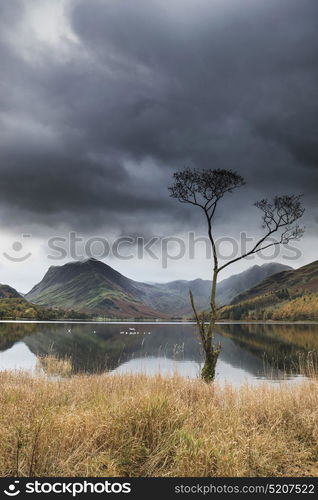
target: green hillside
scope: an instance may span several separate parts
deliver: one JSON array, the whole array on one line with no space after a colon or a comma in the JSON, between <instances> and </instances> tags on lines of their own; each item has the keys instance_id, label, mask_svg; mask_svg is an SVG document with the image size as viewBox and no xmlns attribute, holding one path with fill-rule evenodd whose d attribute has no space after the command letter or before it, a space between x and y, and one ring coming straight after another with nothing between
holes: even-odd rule
<instances>
[{"instance_id":1,"label":"green hillside","mask_svg":"<svg viewBox=\"0 0 318 500\"><path fill-rule=\"evenodd\" d=\"M230 305L223 307L220 311L220 319L243 320L314 320L318 320L318 260L312 263L292 271L285 271L274 275L264 280L254 287L247 291L238 295Z\"/></svg>"},{"instance_id":2,"label":"green hillside","mask_svg":"<svg viewBox=\"0 0 318 500\"><path fill-rule=\"evenodd\" d=\"M47 320L70 319L89 319L88 315L83 313L79 313L73 310L65 311L64 309L54 308L46 308L32 304L21 297L19 298L0 298L0 319L5 320L25 319L30 320Z\"/></svg>"},{"instance_id":3,"label":"green hillside","mask_svg":"<svg viewBox=\"0 0 318 500\"><path fill-rule=\"evenodd\" d=\"M0 284L0 299L13 298L21 298L21 295L13 288L8 285Z\"/></svg>"},{"instance_id":4,"label":"green hillside","mask_svg":"<svg viewBox=\"0 0 318 500\"><path fill-rule=\"evenodd\" d=\"M52 266L48 271L41 282L36 285L25 297L31 303L48 307L54 307L97 315L116 318L148 318L167 317L164 313L160 313L143 302L143 292L136 287L133 282L107 265L94 259L69 263L62 266Z\"/></svg>"},{"instance_id":5,"label":"green hillside","mask_svg":"<svg viewBox=\"0 0 318 500\"><path fill-rule=\"evenodd\" d=\"M151 284L134 281L124 276L106 264L94 259L68 263L62 266L52 266L47 272L41 281L25 296L28 301L34 304L68 310L71 309L102 317L119 318L165 318L190 316L192 312L189 297L189 289L191 289L198 309L203 310L209 308L209 299L211 288L211 281L199 279L190 281L180 280L162 284L155 283ZM220 282L218 300L220 304L228 303L238 293L248 289L266 277L289 267L274 263L268 263L262 266L254 266L243 272Z\"/></svg>"}]
</instances>

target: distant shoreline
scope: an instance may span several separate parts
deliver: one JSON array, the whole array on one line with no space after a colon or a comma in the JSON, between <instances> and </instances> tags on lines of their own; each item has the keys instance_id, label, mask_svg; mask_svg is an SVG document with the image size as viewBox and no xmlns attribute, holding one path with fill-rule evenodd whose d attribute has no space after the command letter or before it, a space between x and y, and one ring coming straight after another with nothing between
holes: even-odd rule
<instances>
[{"instance_id":1,"label":"distant shoreline","mask_svg":"<svg viewBox=\"0 0 318 500\"><path fill-rule=\"evenodd\" d=\"M1 319L0 323L21 323L42 324L55 323L59 324L63 323L68 324L135 324L187 324L194 325L197 323L193 320L143 320L116 319L110 320L78 320L74 319L60 320L39 320L17 319ZM311 320L313 321L305 320L255 320L220 320L215 324L318 324L318 320Z\"/></svg>"}]
</instances>

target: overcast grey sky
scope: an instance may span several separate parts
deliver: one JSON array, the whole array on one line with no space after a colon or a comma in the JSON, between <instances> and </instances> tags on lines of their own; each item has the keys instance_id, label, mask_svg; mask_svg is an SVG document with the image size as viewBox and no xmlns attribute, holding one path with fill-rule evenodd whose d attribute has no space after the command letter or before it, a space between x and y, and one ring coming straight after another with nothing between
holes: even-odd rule
<instances>
[{"instance_id":1,"label":"overcast grey sky","mask_svg":"<svg viewBox=\"0 0 318 500\"><path fill-rule=\"evenodd\" d=\"M0 281L26 291L38 281L52 261L47 258L47 238L76 231L83 237L117 235L182 235L193 229L203 235L200 214L168 197L167 190L173 171L187 165L208 168L233 168L246 178L246 186L228 198L220 209L215 229L220 237L243 230L255 235L260 231L259 215L252 205L257 199L275 194L304 193L306 235L299 247L303 256L295 262L285 262L297 267L316 258L318 218L317 200L318 170L317 162L318 102L317 70L318 0L2 0L0 4L0 147L1 191L0 202L1 244ZM131 278L150 281L183 278L208 277L208 261L199 258L194 262L173 262L164 271L159 262L148 259L141 261L105 260ZM31 251L32 257L21 263L12 263L1 254L5 251L15 256ZM246 262L228 270L227 276L252 264ZM24 242L22 250L13 250L10 245L16 241ZM31 238L23 239L22 234L32 234Z\"/></svg>"}]
</instances>

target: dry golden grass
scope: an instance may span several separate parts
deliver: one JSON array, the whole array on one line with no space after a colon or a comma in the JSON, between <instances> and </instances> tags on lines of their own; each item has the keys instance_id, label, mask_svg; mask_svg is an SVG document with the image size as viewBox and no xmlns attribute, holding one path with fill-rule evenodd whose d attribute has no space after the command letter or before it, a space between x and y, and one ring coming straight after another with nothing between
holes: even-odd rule
<instances>
[{"instance_id":1,"label":"dry golden grass","mask_svg":"<svg viewBox=\"0 0 318 500\"><path fill-rule=\"evenodd\" d=\"M318 381L314 380L295 387L271 387L267 385L256 388L246 387L236 390L229 386L224 388L187 379L122 375L77 376L56 380L33 378L25 374L2 372L0 378L0 476L233 476L250 476L317 475L318 439Z\"/></svg>"},{"instance_id":2,"label":"dry golden grass","mask_svg":"<svg viewBox=\"0 0 318 500\"><path fill-rule=\"evenodd\" d=\"M52 377L59 376L63 377L67 377L71 375L73 370L72 361L68 358L64 358L60 359L51 354L44 356L38 356L38 362L37 367L41 373L42 369L48 377Z\"/></svg>"}]
</instances>

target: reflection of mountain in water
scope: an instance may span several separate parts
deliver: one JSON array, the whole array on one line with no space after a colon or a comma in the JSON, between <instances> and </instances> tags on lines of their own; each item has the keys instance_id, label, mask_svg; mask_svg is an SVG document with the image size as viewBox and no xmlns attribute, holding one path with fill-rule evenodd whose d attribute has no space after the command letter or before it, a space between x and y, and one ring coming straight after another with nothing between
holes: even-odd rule
<instances>
[{"instance_id":1,"label":"reflection of mountain in water","mask_svg":"<svg viewBox=\"0 0 318 500\"><path fill-rule=\"evenodd\" d=\"M0 323L0 351L4 351L10 348L17 342L24 339L27 335L31 335L36 333L39 325L34 323Z\"/></svg>"},{"instance_id":2,"label":"reflection of mountain in water","mask_svg":"<svg viewBox=\"0 0 318 500\"><path fill-rule=\"evenodd\" d=\"M71 359L75 372L98 372L114 369L132 359L149 357L193 361L197 363L203 361L197 338L194 334L195 326L188 324L102 324L58 324L2 323L0 327L0 351L6 351L18 341L23 341L35 355L45 355L50 353L62 358L67 357ZM280 369L289 368L297 361L299 353L318 349L318 325L221 324L216 326L216 340L222 343L221 361L237 368L241 368L256 377L264 373L264 357L271 365Z\"/></svg>"},{"instance_id":3,"label":"reflection of mountain in water","mask_svg":"<svg viewBox=\"0 0 318 500\"><path fill-rule=\"evenodd\" d=\"M163 356L173 359L187 359L201 361L200 349L196 339L192 333L193 327L189 325L162 325L146 325L93 324L77 325L72 325L46 325L35 335L25 338L24 341L33 352L38 355L43 355L50 352L60 357L68 357L72 359L74 372L98 372L114 369L122 363L132 358L150 356L159 357ZM139 335L128 328L134 326Z\"/></svg>"},{"instance_id":4,"label":"reflection of mountain in water","mask_svg":"<svg viewBox=\"0 0 318 500\"><path fill-rule=\"evenodd\" d=\"M300 354L304 354L310 351L318 351L318 325L312 324L225 324L217 325L217 331L224 337L232 339L235 343L243 349L253 354L258 358L266 362L269 366L273 366L283 370L297 367Z\"/></svg>"}]
</instances>

